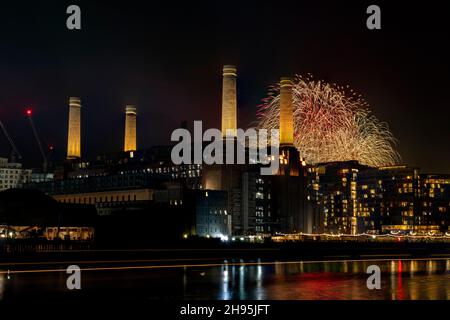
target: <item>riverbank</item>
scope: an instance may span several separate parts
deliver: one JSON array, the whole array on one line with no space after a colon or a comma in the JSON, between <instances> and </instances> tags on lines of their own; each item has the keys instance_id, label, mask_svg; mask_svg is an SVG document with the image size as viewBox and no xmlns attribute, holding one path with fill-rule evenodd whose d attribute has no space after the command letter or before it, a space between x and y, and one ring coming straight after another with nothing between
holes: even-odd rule
<instances>
[{"instance_id":1,"label":"riverbank","mask_svg":"<svg viewBox=\"0 0 450 320\"><path fill-rule=\"evenodd\" d=\"M421 258L444 257L450 256L450 245L446 243L420 243L398 242L381 243L375 242L316 242L252 244L246 243L226 243L214 241L207 241L195 242L183 241L183 242L161 245L135 246L101 246L93 244L79 244L75 243L47 246L41 245L35 248L29 244L26 251L17 250L12 243L9 248L4 246L0 256L0 262L33 261L83 260L146 259L268 259L284 260L288 259L303 260L329 260L352 259L389 258Z\"/></svg>"}]
</instances>

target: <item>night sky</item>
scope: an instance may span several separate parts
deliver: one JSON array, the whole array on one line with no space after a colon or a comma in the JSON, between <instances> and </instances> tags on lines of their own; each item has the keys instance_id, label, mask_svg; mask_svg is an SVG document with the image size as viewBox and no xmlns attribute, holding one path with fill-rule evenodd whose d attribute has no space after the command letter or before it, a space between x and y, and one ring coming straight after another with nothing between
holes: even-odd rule
<instances>
[{"instance_id":1,"label":"night sky","mask_svg":"<svg viewBox=\"0 0 450 320\"><path fill-rule=\"evenodd\" d=\"M171 131L183 121L203 120L205 127L220 127L221 93L221 69L223 64L238 65L238 125L245 128L255 117L256 106L266 94L268 86L278 81L280 76L311 73L317 78L351 87L367 100L378 119L387 122L398 141L398 149L405 163L420 167L427 172L450 172L450 91L448 6L442 1L428 1L418 6L410 1L396 1L395 7L384 2L346 1L269 1L198 1L97 2L61 1L57 5L46 1L0 5L0 117L23 155L25 164L36 167L40 164L39 152L24 112L27 106L34 107L34 119L43 143L56 145L56 157L63 158L66 150L68 96L79 96L82 100L82 152L84 157L120 150L123 145L123 112L125 104L135 104L138 109L138 147L169 143ZM71 4L79 4L82 11L82 31L69 31L66 27L66 7ZM382 30L369 31L366 27L366 9L369 4L379 4L382 11ZM0 135L0 156L8 156L10 149L5 138Z\"/></svg>"}]
</instances>

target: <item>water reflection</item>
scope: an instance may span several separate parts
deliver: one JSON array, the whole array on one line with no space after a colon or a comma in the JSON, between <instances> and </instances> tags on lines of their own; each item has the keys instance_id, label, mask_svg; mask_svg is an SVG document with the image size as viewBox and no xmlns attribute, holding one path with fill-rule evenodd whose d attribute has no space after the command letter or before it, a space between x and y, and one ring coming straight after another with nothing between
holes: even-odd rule
<instances>
[{"instance_id":1,"label":"water reflection","mask_svg":"<svg viewBox=\"0 0 450 320\"><path fill-rule=\"evenodd\" d=\"M450 295L450 286L447 285L450 278L449 266L450 260L415 260L409 261L394 260L390 261L352 261L313 263L304 262L292 263L286 263L280 262L269 265L259 264L248 266L231 266L226 268L237 269L238 275L233 272L229 273L224 271L222 278L223 287L217 294L216 298L225 300L232 299L287 299L291 300L302 299L383 299L401 300L420 299L448 299ZM381 290L369 290L365 284L368 276L365 272L370 264L378 264L382 272L381 281ZM193 281L188 285L193 291L197 284ZM216 280L211 277L210 282L214 284ZM200 299L205 297L199 296Z\"/></svg>"},{"instance_id":2,"label":"water reflection","mask_svg":"<svg viewBox=\"0 0 450 320\"><path fill-rule=\"evenodd\" d=\"M6 279L5 274L1 273L0 274L0 300L3 300L3 297L5 289L5 283Z\"/></svg>"},{"instance_id":3,"label":"water reflection","mask_svg":"<svg viewBox=\"0 0 450 320\"><path fill-rule=\"evenodd\" d=\"M239 299L273 300L285 299L289 300L312 299L387 299L398 300L421 299L450 299L450 258L439 260L409 260L317 262L272 262L258 260L248 261L251 265L246 264L241 260L222 261L223 266L133 270L123 271L82 272L82 292L77 294L67 290L65 273L16 274L8 279L6 273L0 273L0 300L31 299L38 297L44 299L91 298L109 296L128 298L163 299L218 299L222 300ZM367 267L374 264L381 268L381 290L369 290L366 285L368 274L366 274Z\"/></svg>"}]
</instances>

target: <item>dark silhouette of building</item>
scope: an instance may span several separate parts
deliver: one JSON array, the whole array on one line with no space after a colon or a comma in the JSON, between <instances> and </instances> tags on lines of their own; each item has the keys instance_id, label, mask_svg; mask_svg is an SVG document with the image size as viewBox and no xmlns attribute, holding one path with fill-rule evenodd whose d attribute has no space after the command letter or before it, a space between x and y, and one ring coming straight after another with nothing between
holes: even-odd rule
<instances>
[{"instance_id":1,"label":"dark silhouette of building","mask_svg":"<svg viewBox=\"0 0 450 320\"><path fill-rule=\"evenodd\" d=\"M11 189L0 192L0 224L3 231L3 236L17 238L41 238L54 239L56 238L74 240L87 240L94 238L94 227L96 219L96 212L95 207L90 205L70 204L64 204L59 202L37 190L17 189Z\"/></svg>"}]
</instances>

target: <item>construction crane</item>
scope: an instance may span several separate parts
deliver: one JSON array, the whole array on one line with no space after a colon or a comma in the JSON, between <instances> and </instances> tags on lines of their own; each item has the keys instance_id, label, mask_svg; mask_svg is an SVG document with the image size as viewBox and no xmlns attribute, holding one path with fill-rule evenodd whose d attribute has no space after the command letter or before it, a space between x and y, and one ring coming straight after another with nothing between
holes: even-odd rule
<instances>
[{"instance_id":1,"label":"construction crane","mask_svg":"<svg viewBox=\"0 0 450 320\"><path fill-rule=\"evenodd\" d=\"M48 166L48 156L51 154L46 155L42 146L42 144L37 133L37 132L32 116L33 112L31 108L27 108L29 109L26 109L26 114L28 117L34 136L37 143L43 160L42 167L44 173L47 172ZM50 152L52 151L53 147L50 147Z\"/></svg>"},{"instance_id":2,"label":"construction crane","mask_svg":"<svg viewBox=\"0 0 450 320\"><path fill-rule=\"evenodd\" d=\"M11 138L2 122L0 120L0 126L4 135L8 141L12 149L10 157L12 162L16 162L16 156L17 156L19 160L23 158L22 157L16 146Z\"/></svg>"}]
</instances>

